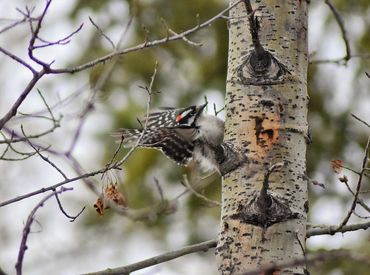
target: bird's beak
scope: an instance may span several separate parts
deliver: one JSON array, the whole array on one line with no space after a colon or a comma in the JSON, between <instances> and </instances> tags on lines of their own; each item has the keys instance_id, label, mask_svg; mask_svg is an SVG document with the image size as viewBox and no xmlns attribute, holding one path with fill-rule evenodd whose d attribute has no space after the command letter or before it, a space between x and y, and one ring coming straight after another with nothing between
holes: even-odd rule
<instances>
[{"instance_id":1,"label":"bird's beak","mask_svg":"<svg viewBox=\"0 0 370 275\"><path fill-rule=\"evenodd\" d=\"M200 105L199 106L197 112L198 114L202 113L205 107L207 106L208 102L204 103L206 104Z\"/></svg>"}]
</instances>

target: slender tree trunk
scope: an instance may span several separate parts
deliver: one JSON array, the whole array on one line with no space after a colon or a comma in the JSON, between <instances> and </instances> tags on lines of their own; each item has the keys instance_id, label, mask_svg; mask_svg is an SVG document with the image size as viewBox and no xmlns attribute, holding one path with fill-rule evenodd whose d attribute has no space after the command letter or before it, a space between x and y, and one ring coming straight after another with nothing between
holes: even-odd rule
<instances>
[{"instance_id":1,"label":"slender tree trunk","mask_svg":"<svg viewBox=\"0 0 370 275\"><path fill-rule=\"evenodd\" d=\"M225 141L230 143L249 158L246 163L224 177L222 187L222 211L221 230L216 251L220 274L239 274L273 262L281 263L304 256L306 229L306 221L308 208L306 175L306 145L308 140L307 113L308 98L307 91L307 6L306 0L261 0L259 1L244 1L230 11L229 26L229 55L226 97ZM278 274L305 274L305 266L283 268ZM230 0L230 5L234 4L238 0Z\"/></svg>"}]
</instances>

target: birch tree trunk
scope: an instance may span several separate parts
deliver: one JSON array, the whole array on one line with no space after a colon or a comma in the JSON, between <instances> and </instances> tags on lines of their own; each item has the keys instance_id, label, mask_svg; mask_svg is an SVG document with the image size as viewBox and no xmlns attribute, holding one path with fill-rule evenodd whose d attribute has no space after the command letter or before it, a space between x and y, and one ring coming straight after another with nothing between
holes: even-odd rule
<instances>
[{"instance_id":1,"label":"birch tree trunk","mask_svg":"<svg viewBox=\"0 0 370 275\"><path fill-rule=\"evenodd\" d=\"M305 152L308 139L307 114L308 97L307 91L307 4L305 0L260 0L251 2L243 1L230 11L229 26L229 54L226 99L225 141L247 156L248 162L224 176L222 187L222 212L221 229L216 253L220 274L238 274L261 267L265 264L286 262L304 256L307 212L308 211ZM305 274L305 266L299 266L282 269L273 274ZM230 0L230 5L236 4L237 0Z\"/></svg>"}]
</instances>

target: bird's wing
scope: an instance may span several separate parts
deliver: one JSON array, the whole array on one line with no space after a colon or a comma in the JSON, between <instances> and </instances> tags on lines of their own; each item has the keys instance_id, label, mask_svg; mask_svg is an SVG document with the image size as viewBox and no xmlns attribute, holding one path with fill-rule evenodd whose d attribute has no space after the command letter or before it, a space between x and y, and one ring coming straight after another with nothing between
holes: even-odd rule
<instances>
[{"instance_id":1,"label":"bird's wing","mask_svg":"<svg viewBox=\"0 0 370 275\"><path fill-rule=\"evenodd\" d=\"M156 149L161 151L169 158L177 163L177 164L186 166L189 163L193 156L194 145L192 141L186 138L185 133L171 128L148 128L142 137L138 145L140 147L151 148ZM123 138L123 143L125 147L134 146L141 135L143 130L141 129L121 129L112 134L116 138L118 142Z\"/></svg>"},{"instance_id":2,"label":"bird's wing","mask_svg":"<svg viewBox=\"0 0 370 275\"><path fill-rule=\"evenodd\" d=\"M176 127L178 124L176 120L177 115L181 109L170 109L162 111L156 112L151 113L148 115L146 127L148 128L167 127ZM141 123L144 127L146 120L146 118L144 118L140 120Z\"/></svg>"}]
</instances>

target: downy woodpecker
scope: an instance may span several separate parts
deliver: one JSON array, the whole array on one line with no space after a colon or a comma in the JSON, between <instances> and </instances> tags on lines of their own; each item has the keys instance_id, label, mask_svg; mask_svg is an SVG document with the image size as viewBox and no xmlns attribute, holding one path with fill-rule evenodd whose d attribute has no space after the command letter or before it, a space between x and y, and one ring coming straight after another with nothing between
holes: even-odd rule
<instances>
[{"instance_id":1,"label":"downy woodpecker","mask_svg":"<svg viewBox=\"0 0 370 275\"><path fill-rule=\"evenodd\" d=\"M235 152L230 145L223 143L224 133L224 121L215 116L202 114L206 104L177 109L171 108L167 108L162 111L150 113L146 119L141 120L142 125L147 126L143 134L144 129L120 129L112 134L119 140L123 139L123 143L125 147L133 147L140 138L138 145L140 147L151 148L161 150L166 156L180 165L187 166L192 160L196 162L203 171L211 170L215 169L222 175L236 168L234 163L231 164L227 158L236 156ZM241 158L237 157L238 161Z\"/></svg>"}]
</instances>

